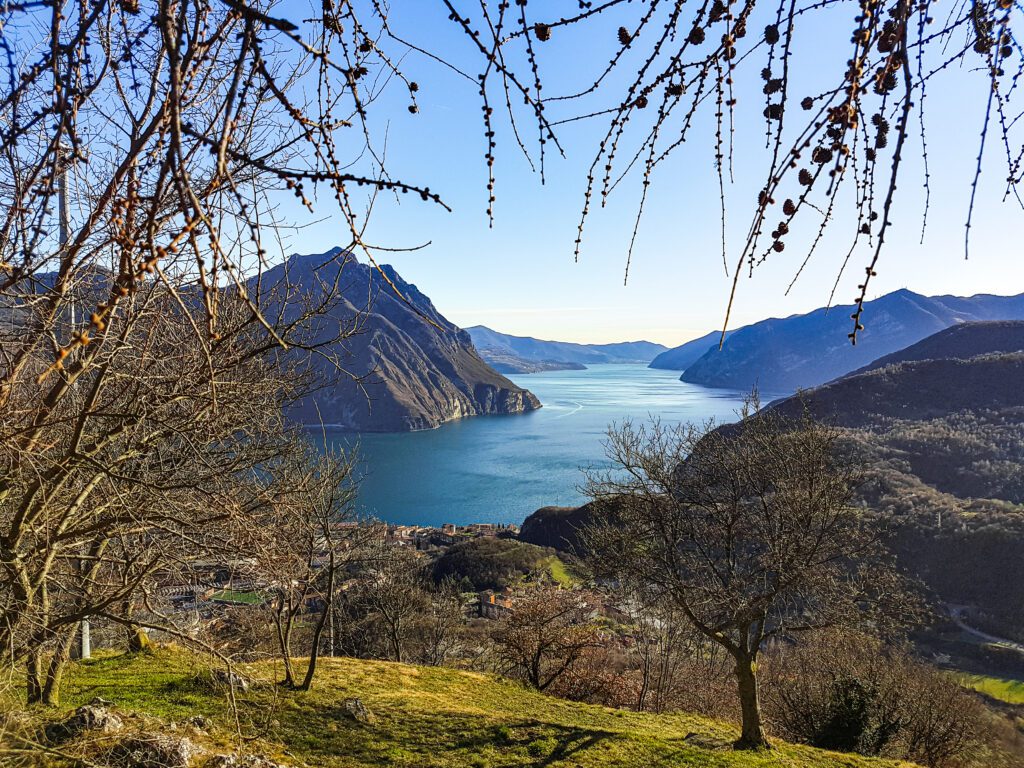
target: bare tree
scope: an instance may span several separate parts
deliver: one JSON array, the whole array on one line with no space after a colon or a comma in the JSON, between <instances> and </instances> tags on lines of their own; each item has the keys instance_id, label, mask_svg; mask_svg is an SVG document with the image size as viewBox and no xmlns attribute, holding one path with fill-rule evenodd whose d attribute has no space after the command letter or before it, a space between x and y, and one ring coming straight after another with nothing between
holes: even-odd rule
<instances>
[{"instance_id":1,"label":"bare tree","mask_svg":"<svg viewBox=\"0 0 1024 768\"><path fill-rule=\"evenodd\" d=\"M586 650L601 645L601 634L592 620L593 606L588 604L582 592L545 584L524 587L514 591L511 612L497 622L492 635L500 668L507 672L519 676L539 691L544 691L558 681L582 656Z\"/></svg>"},{"instance_id":2,"label":"bare tree","mask_svg":"<svg viewBox=\"0 0 1024 768\"><path fill-rule=\"evenodd\" d=\"M270 609L284 670L284 685L308 691L313 682L326 629L331 618L335 595L344 571L357 565L365 555L368 540L375 534L371 526L357 524L352 505L355 495L352 458L324 446L322 451L307 441L297 441L283 461L266 468L269 480L265 489L266 503L260 514L252 537L258 572L268 581L267 589L271 596ZM295 629L300 622L308 623L307 667L300 681L293 667Z\"/></svg>"},{"instance_id":3,"label":"bare tree","mask_svg":"<svg viewBox=\"0 0 1024 768\"><path fill-rule=\"evenodd\" d=\"M421 618L417 638L418 651L417 651L418 662L432 666L443 666L460 657L464 650L465 601L454 580L446 578L430 592L427 609Z\"/></svg>"},{"instance_id":4,"label":"bare tree","mask_svg":"<svg viewBox=\"0 0 1024 768\"><path fill-rule=\"evenodd\" d=\"M313 361L345 375L331 344L359 329L359 311L331 315L351 252L335 251L314 269L316 287L294 283L287 263L274 265L271 241L282 248L275 210L283 193L310 204L311 186L325 188L336 202L352 248L362 247L364 207L378 190L423 192L388 177L366 129L368 111L379 91L361 79L371 64L396 74L387 54L374 43L379 27L363 28L349 11L327 7L298 25L269 14L270 6L198 1L104 2L88 6L63 3L14 4L0 9L4 58L0 90L0 389L0 641L11 664L26 664L28 698L54 700L64 660L82 619L97 618L137 629L150 622L187 635L159 606L161 584L189 581L191 565L199 558L231 560L238 554L240 521L263 504L257 473L287 450L290 439L281 409L313 386Z\"/></svg>"},{"instance_id":5,"label":"bare tree","mask_svg":"<svg viewBox=\"0 0 1024 768\"><path fill-rule=\"evenodd\" d=\"M679 608L669 599L645 585L633 584L620 579L613 592L619 609L630 619L626 629L631 640L630 660L639 672L639 685L636 692L635 708L639 711L663 712L671 709L683 709L718 715L715 681L723 674L725 653L721 647L698 632Z\"/></svg>"},{"instance_id":6,"label":"bare tree","mask_svg":"<svg viewBox=\"0 0 1024 768\"><path fill-rule=\"evenodd\" d=\"M644 585L677 608L702 635L723 647L733 659L742 718L742 732L737 748L766 748L757 678L757 658L765 642L774 637L794 637L807 630L830 626L852 626L900 611L904 605L902 580L889 568L873 532L849 501L856 474L838 463L834 453L836 431L806 418L788 420L770 412L751 413L737 426L719 430L691 426L667 427L659 423L637 427L628 422L610 431L607 447L614 468L591 476L588 489L604 514L587 534L597 571L611 578L625 578Z\"/></svg>"}]
</instances>

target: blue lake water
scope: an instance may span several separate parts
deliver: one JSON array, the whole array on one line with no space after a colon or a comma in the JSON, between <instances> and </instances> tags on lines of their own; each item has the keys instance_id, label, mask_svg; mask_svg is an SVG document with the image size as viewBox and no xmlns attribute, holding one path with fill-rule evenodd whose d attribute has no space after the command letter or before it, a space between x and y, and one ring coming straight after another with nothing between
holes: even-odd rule
<instances>
[{"instance_id":1,"label":"blue lake water","mask_svg":"<svg viewBox=\"0 0 1024 768\"><path fill-rule=\"evenodd\" d=\"M679 372L650 369L641 365L595 365L583 371L559 371L509 377L539 397L544 408L527 414L463 419L430 431L396 434L365 434L360 436L330 431L327 438L346 447L358 439L362 477L358 504L362 512L391 523L439 526L444 523L466 524L472 522L518 523L541 506L578 504L584 500L578 489L583 479L582 468L603 463L603 443L609 424L627 418L643 420L656 416L667 422L716 420L733 421L742 403L744 392L700 387L678 381Z\"/></svg>"}]
</instances>

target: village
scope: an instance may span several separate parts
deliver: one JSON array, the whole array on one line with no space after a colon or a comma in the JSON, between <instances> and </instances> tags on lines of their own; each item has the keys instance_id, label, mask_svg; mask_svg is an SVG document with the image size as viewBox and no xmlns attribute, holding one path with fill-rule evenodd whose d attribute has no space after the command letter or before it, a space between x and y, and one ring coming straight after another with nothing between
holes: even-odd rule
<instances>
[{"instance_id":1,"label":"village","mask_svg":"<svg viewBox=\"0 0 1024 768\"><path fill-rule=\"evenodd\" d=\"M167 600L177 615L192 614L195 624L213 620L227 608L261 607L272 600L275 584L266 578L252 559L234 559L221 561L203 561L191 563L187 569L166 572L159 582L158 594ZM425 564L437 558L447 549L459 543L482 538L516 539L519 527L511 524L475 523L466 525L444 524L439 527L344 521L332 524L336 534L344 538L359 529L363 534L362 542L372 539L380 546L400 549L413 554ZM506 590L482 590L466 603L466 615L497 620L511 611L513 598ZM307 609L319 609L321 598L315 589L309 592ZM347 583L343 581L339 588L344 591Z\"/></svg>"}]
</instances>

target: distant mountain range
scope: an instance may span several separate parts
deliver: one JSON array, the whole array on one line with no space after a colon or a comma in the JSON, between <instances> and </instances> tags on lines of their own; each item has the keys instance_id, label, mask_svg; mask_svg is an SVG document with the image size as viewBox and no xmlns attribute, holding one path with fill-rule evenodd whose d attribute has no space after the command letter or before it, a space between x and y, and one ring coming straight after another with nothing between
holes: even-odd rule
<instances>
[{"instance_id":1,"label":"distant mountain range","mask_svg":"<svg viewBox=\"0 0 1024 768\"><path fill-rule=\"evenodd\" d=\"M329 383L296 405L290 414L305 423L323 422L356 431L406 431L432 428L450 420L477 415L521 413L541 407L538 399L491 368L477 353L469 334L452 324L437 311L430 299L386 264L381 270L409 303L400 298L379 272L336 249L325 254L295 255L263 276L264 283L273 285L285 279L310 296L332 290L337 277L341 300L320 323L324 335L336 333L338 324L360 317L358 333L309 360ZM346 374L335 373L328 358L335 354Z\"/></svg>"},{"instance_id":2,"label":"distant mountain range","mask_svg":"<svg viewBox=\"0 0 1024 768\"><path fill-rule=\"evenodd\" d=\"M704 355L713 349L717 348L722 340L722 331L714 331L703 336L685 343L677 347L669 349L656 356L648 366L653 369L660 369L684 371ZM726 340L732 335L733 331L728 331L725 335Z\"/></svg>"},{"instance_id":3,"label":"distant mountain range","mask_svg":"<svg viewBox=\"0 0 1024 768\"><path fill-rule=\"evenodd\" d=\"M904 289L865 303L865 327L854 347L847 338L854 306L846 305L819 309L806 314L770 319L739 328L730 334L722 348L718 349L714 333L661 355L658 367L683 366L682 381L714 387L749 389L755 386L766 392L784 392L816 386L858 369L879 358L909 346L939 331L959 323L974 321L1024 319L1024 294L1013 296L979 295L965 298L949 296L926 297ZM707 340L710 346L696 360L691 357Z\"/></svg>"},{"instance_id":4,"label":"distant mountain range","mask_svg":"<svg viewBox=\"0 0 1024 768\"><path fill-rule=\"evenodd\" d=\"M614 363L647 363L661 353L667 350L666 346L647 341L626 342L606 344L582 344L567 342L549 341L500 333L484 326L478 325L466 329L482 358L499 371L505 373L532 373L545 370L582 369L589 364Z\"/></svg>"}]
</instances>

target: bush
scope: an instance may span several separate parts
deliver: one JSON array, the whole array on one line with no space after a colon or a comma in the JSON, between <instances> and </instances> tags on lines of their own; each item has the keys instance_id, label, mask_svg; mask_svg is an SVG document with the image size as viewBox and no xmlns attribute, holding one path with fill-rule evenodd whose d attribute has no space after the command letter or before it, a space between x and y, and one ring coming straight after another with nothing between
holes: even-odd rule
<instances>
[{"instance_id":1,"label":"bush","mask_svg":"<svg viewBox=\"0 0 1024 768\"><path fill-rule=\"evenodd\" d=\"M514 584L524 576L542 569L546 560L554 554L552 550L510 539L502 539L491 537L480 537L452 545L434 564L433 577L438 583L448 578L466 584L474 590L502 590Z\"/></svg>"},{"instance_id":2,"label":"bush","mask_svg":"<svg viewBox=\"0 0 1024 768\"><path fill-rule=\"evenodd\" d=\"M769 717L786 738L822 748L912 760L933 768L961 764L982 740L987 729L985 710L975 697L963 690L952 677L872 638L831 632L820 634L798 648L778 646L769 656L769 678L764 690Z\"/></svg>"}]
</instances>

